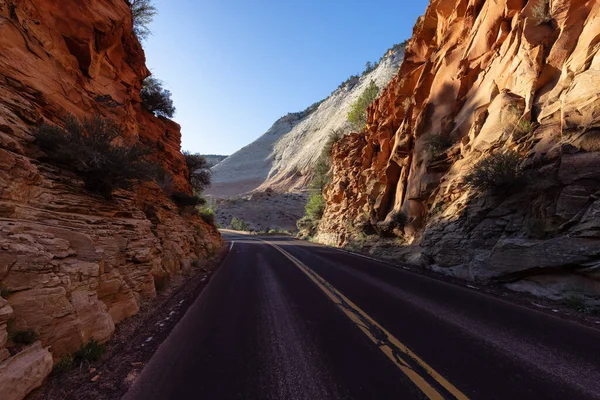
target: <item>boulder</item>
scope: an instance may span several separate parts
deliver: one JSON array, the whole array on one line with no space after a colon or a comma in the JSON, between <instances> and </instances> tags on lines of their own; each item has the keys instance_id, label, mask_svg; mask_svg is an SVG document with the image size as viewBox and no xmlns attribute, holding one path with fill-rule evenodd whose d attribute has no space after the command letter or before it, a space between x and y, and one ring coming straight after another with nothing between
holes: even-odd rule
<instances>
[{"instance_id":1,"label":"boulder","mask_svg":"<svg viewBox=\"0 0 600 400\"><path fill-rule=\"evenodd\" d=\"M40 386L52 370L53 364L53 358L49 351L41 346L41 342L38 341L15 355L7 359L0 363L0 392L3 400L21 400L34 389Z\"/></svg>"},{"instance_id":2,"label":"boulder","mask_svg":"<svg viewBox=\"0 0 600 400\"><path fill-rule=\"evenodd\" d=\"M584 238L575 238L564 236L548 240L512 239L500 240L489 256L484 260L478 263L473 275L478 279L502 278L513 279L557 271L574 272L582 265L593 260L600 255L600 240Z\"/></svg>"}]
</instances>

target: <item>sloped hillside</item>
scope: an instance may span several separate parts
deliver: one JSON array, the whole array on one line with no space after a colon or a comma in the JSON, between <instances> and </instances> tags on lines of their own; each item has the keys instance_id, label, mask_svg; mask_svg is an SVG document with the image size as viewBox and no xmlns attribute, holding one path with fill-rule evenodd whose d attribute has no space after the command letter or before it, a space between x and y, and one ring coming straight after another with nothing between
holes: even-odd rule
<instances>
[{"instance_id":1,"label":"sloped hillside","mask_svg":"<svg viewBox=\"0 0 600 400\"><path fill-rule=\"evenodd\" d=\"M361 77L355 82L348 82L336 90L326 99L301 112L288 114L280 119L264 134L254 142L236 152L213 168L213 185L206 193L216 197L234 196L257 189L261 190L272 188L278 191L286 191L305 188L311 178L312 170L331 131L346 127L348 114L351 105L365 89L372 79L380 87L385 86L392 78L397 71L403 59L404 46L396 46L383 57L377 68Z\"/></svg>"},{"instance_id":2,"label":"sloped hillside","mask_svg":"<svg viewBox=\"0 0 600 400\"><path fill-rule=\"evenodd\" d=\"M135 190L115 190L111 201L88 192L81 178L64 166L47 164L31 133L41 123L61 125L68 115L81 119L97 116L112 120L120 129L122 143L142 143L152 150L151 156L172 178L173 190L191 193L186 164L180 149L180 127L170 120L156 117L142 106L140 97L141 83L149 75L142 48L132 29L132 16L128 3L122 0L89 1L67 0L59 2L42 0L0 1L0 175L0 391L2 399L20 399L41 383L61 357L77 350L92 339L103 343L110 338L119 322L137 313L143 303L156 295L156 288L174 274L191 269L192 263L205 259L222 244L220 234L198 217L183 217L176 206L154 182L143 183ZM21 334L34 344L24 346L16 340Z\"/></svg>"},{"instance_id":3,"label":"sloped hillside","mask_svg":"<svg viewBox=\"0 0 600 400\"><path fill-rule=\"evenodd\" d=\"M401 238L386 245L391 258L412 260L443 272L474 280L495 280L508 283L514 288L556 298L574 297L599 300L600 292L600 199L600 2L586 0L540 0L522 1L500 0L433 0L424 16L417 22L401 69L369 111L367 131L346 136L334 148L334 178L326 192L327 206L320 228L319 240L340 245L387 236ZM484 161L493 173L482 179L489 187L473 184L473 172L486 172Z\"/></svg>"}]
</instances>

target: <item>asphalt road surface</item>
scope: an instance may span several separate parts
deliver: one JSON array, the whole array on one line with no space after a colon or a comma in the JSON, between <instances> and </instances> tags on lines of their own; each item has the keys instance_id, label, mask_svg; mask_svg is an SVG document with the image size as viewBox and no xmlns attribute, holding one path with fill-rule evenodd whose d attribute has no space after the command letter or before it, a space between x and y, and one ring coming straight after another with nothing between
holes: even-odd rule
<instances>
[{"instance_id":1,"label":"asphalt road surface","mask_svg":"<svg viewBox=\"0 0 600 400\"><path fill-rule=\"evenodd\" d=\"M224 233L231 246L229 255L208 286L182 319L145 368L125 398L138 400L161 399L468 399L600 399L600 331L505 301L474 290L336 250L287 238L261 238Z\"/></svg>"}]
</instances>

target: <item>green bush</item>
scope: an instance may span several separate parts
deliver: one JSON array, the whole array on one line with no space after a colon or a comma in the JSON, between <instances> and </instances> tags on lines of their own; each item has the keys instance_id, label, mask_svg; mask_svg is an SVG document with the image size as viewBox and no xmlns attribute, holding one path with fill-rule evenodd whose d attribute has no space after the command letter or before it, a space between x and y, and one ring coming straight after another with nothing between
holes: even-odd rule
<instances>
[{"instance_id":1,"label":"green bush","mask_svg":"<svg viewBox=\"0 0 600 400\"><path fill-rule=\"evenodd\" d=\"M101 344L96 340L92 337L89 342L84 345L81 345L79 350L73 353L73 361L75 365L80 365L86 362L93 362L98 361L101 357L106 351L105 346Z\"/></svg>"},{"instance_id":2,"label":"green bush","mask_svg":"<svg viewBox=\"0 0 600 400\"><path fill-rule=\"evenodd\" d=\"M320 193L322 193L327 185L331 180L330 170L330 166L324 158L319 158L313 170L313 177L310 183L310 188Z\"/></svg>"},{"instance_id":3,"label":"green bush","mask_svg":"<svg viewBox=\"0 0 600 400\"><path fill-rule=\"evenodd\" d=\"M214 227L216 227L215 222L215 217L213 209L206 207L204 207L199 210L199 214L202 219L208 224Z\"/></svg>"},{"instance_id":4,"label":"green bush","mask_svg":"<svg viewBox=\"0 0 600 400\"><path fill-rule=\"evenodd\" d=\"M517 153L513 151L505 153L495 153L488 156L476 163L472 170L465 178L464 182L479 192L484 192L491 191L498 192L507 189L516 184L521 182L522 178L522 157Z\"/></svg>"},{"instance_id":5,"label":"green bush","mask_svg":"<svg viewBox=\"0 0 600 400\"><path fill-rule=\"evenodd\" d=\"M309 198L307 203L305 207L305 215L311 219L317 221L321 219L323 215L325 209L326 203L322 193L318 192L314 192Z\"/></svg>"},{"instance_id":6,"label":"green bush","mask_svg":"<svg viewBox=\"0 0 600 400\"><path fill-rule=\"evenodd\" d=\"M52 373L56 375L59 375L69 371L76 367L82 366L85 362L88 364L99 360L106 351L106 347L92 337L89 342L84 345L81 345L79 350L71 354L64 355L54 367Z\"/></svg>"},{"instance_id":7,"label":"green bush","mask_svg":"<svg viewBox=\"0 0 600 400\"><path fill-rule=\"evenodd\" d=\"M133 181L143 181L155 179L160 169L157 165L144 160L150 152L148 148L138 144L120 146L112 143L120 136L120 129L110 120L97 116L90 120L85 118L82 122L70 117L66 120L64 129L59 127L45 124L38 127L33 133L37 143L46 154L45 159L51 163L74 171L83 179L87 190L101 195L108 199L112 197L113 190L118 188L129 189Z\"/></svg>"},{"instance_id":8,"label":"green bush","mask_svg":"<svg viewBox=\"0 0 600 400\"><path fill-rule=\"evenodd\" d=\"M334 144L338 142L343 136L344 138L345 133L343 129L335 129L331 130L329 135L321 152L321 157L326 158L329 165L331 164L332 153Z\"/></svg>"},{"instance_id":9,"label":"green bush","mask_svg":"<svg viewBox=\"0 0 600 400\"><path fill-rule=\"evenodd\" d=\"M143 104L147 110L158 116L171 118L174 116L176 109L173 104L170 91L163 88L163 83L157 79L152 77L148 77L144 80L140 94Z\"/></svg>"},{"instance_id":10,"label":"green bush","mask_svg":"<svg viewBox=\"0 0 600 400\"><path fill-rule=\"evenodd\" d=\"M209 165L205 157L199 154L193 154L184 150L183 154L189 171L189 181L194 190L201 192L211 184L211 172L209 168Z\"/></svg>"},{"instance_id":11,"label":"green bush","mask_svg":"<svg viewBox=\"0 0 600 400\"><path fill-rule=\"evenodd\" d=\"M308 199L305 209L305 216L296 222L298 229L308 231L312 235L316 230L325 210L326 203L323 194L325 188L331 180L332 148L334 144L342 138L344 134L343 130L333 130L330 134L323 148L317 163L314 168L313 175L310 185L312 192Z\"/></svg>"},{"instance_id":12,"label":"green bush","mask_svg":"<svg viewBox=\"0 0 600 400\"><path fill-rule=\"evenodd\" d=\"M366 127L367 121L367 109L372 102L377 98L379 91L378 87L372 79L368 86L352 106L347 118L355 130L362 131Z\"/></svg>"},{"instance_id":13,"label":"green bush","mask_svg":"<svg viewBox=\"0 0 600 400\"><path fill-rule=\"evenodd\" d=\"M250 229L249 225L244 221L235 217L233 217L229 225L229 228L233 230L242 231L249 231Z\"/></svg>"},{"instance_id":14,"label":"green bush","mask_svg":"<svg viewBox=\"0 0 600 400\"><path fill-rule=\"evenodd\" d=\"M327 185L331 180L331 162L333 145L343 137L344 133L342 130L333 130L330 134L326 142L325 143L320 156L313 170L313 177L310 184L310 188L319 192L322 193Z\"/></svg>"},{"instance_id":15,"label":"green bush","mask_svg":"<svg viewBox=\"0 0 600 400\"><path fill-rule=\"evenodd\" d=\"M151 33L148 26L153 20L157 13L157 8L153 5L151 0L130 0L130 7L132 12L134 33L141 40L146 39Z\"/></svg>"},{"instance_id":16,"label":"green bush","mask_svg":"<svg viewBox=\"0 0 600 400\"><path fill-rule=\"evenodd\" d=\"M526 120L521 118L515 125L513 132L513 138L517 141L528 135L533 132L536 126L533 122Z\"/></svg>"},{"instance_id":17,"label":"green bush","mask_svg":"<svg viewBox=\"0 0 600 400\"><path fill-rule=\"evenodd\" d=\"M39 335L33 329L27 329L29 330L17 331L11 335L11 340L16 344L25 345L29 345L35 343L39 339Z\"/></svg>"}]
</instances>

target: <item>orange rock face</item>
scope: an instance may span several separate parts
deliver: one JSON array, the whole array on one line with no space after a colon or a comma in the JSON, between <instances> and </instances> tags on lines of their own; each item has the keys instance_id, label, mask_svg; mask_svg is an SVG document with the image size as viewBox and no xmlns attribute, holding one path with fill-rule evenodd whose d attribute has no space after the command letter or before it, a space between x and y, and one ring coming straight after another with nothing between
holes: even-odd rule
<instances>
[{"instance_id":1,"label":"orange rock face","mask_svg":"<svg viewBox=\"0 0 600 400\"><path fill-rule=\"evenodd\" d=\"M417 22L400 71L369 109L367 132L350 134L334 147L334 178L326 193L327 207L318 238L329 243L345 244L356 227L368 225L377 229L401 215L406 222L400 233L406 243L419 244L423 255L434 268L471 279L488 279L509 276L539 282L560 281L548 295L558 296L570 286L587 294L600 294L600 286L594 273L572 275L573 268L591 266L600 248L600 225L590 219L599 210L600 124L600 2L588 0L498 0L432 0L425 14ZM523 188L492 196L477 192L464 184L464 178L476 163L490 154L513 150L522 155L528 182ZM548 244L569 254L552 260L539 256L548 250ZM531 257L517 266L513 253ZM543 278L538 273L548 266Z\"/></svg>"},{"instance_id":2,"label":"orange rock face","mask_svg":"<svg viewBox=\"0 0 600 400\"><path fill-rule=\"evenodd\" d=\"M121 128L125 142L143 142L154 150L152 157L173 175L175 190L190 192L185 162L180 150L180 127L172 121L157 118L142 107L139 95L142 80L148 75L144 53L132 30L132 18L128 3L122 0L88 1L69 0L60 2L38 0L0 1L0 362L6 359L7 321L11 321L11 331L34 329L54 358L77 349L91 338L106 342L112 334L116 323L136 313L143 301L155 295L155 282L189 268L193 260L205 258L222 244L219 233L196 217L181 217L176 207L154 183L143 184L134 192L116 190L114 200L108 201L86 193L80 179L72 173L37 161L39 153L29 132L41 122L59 123L68 115L90 118L97 114L115 121ZM24 367L23 374L30 373L23 362L10 362Z\"/></svg>"}]
</instances>

